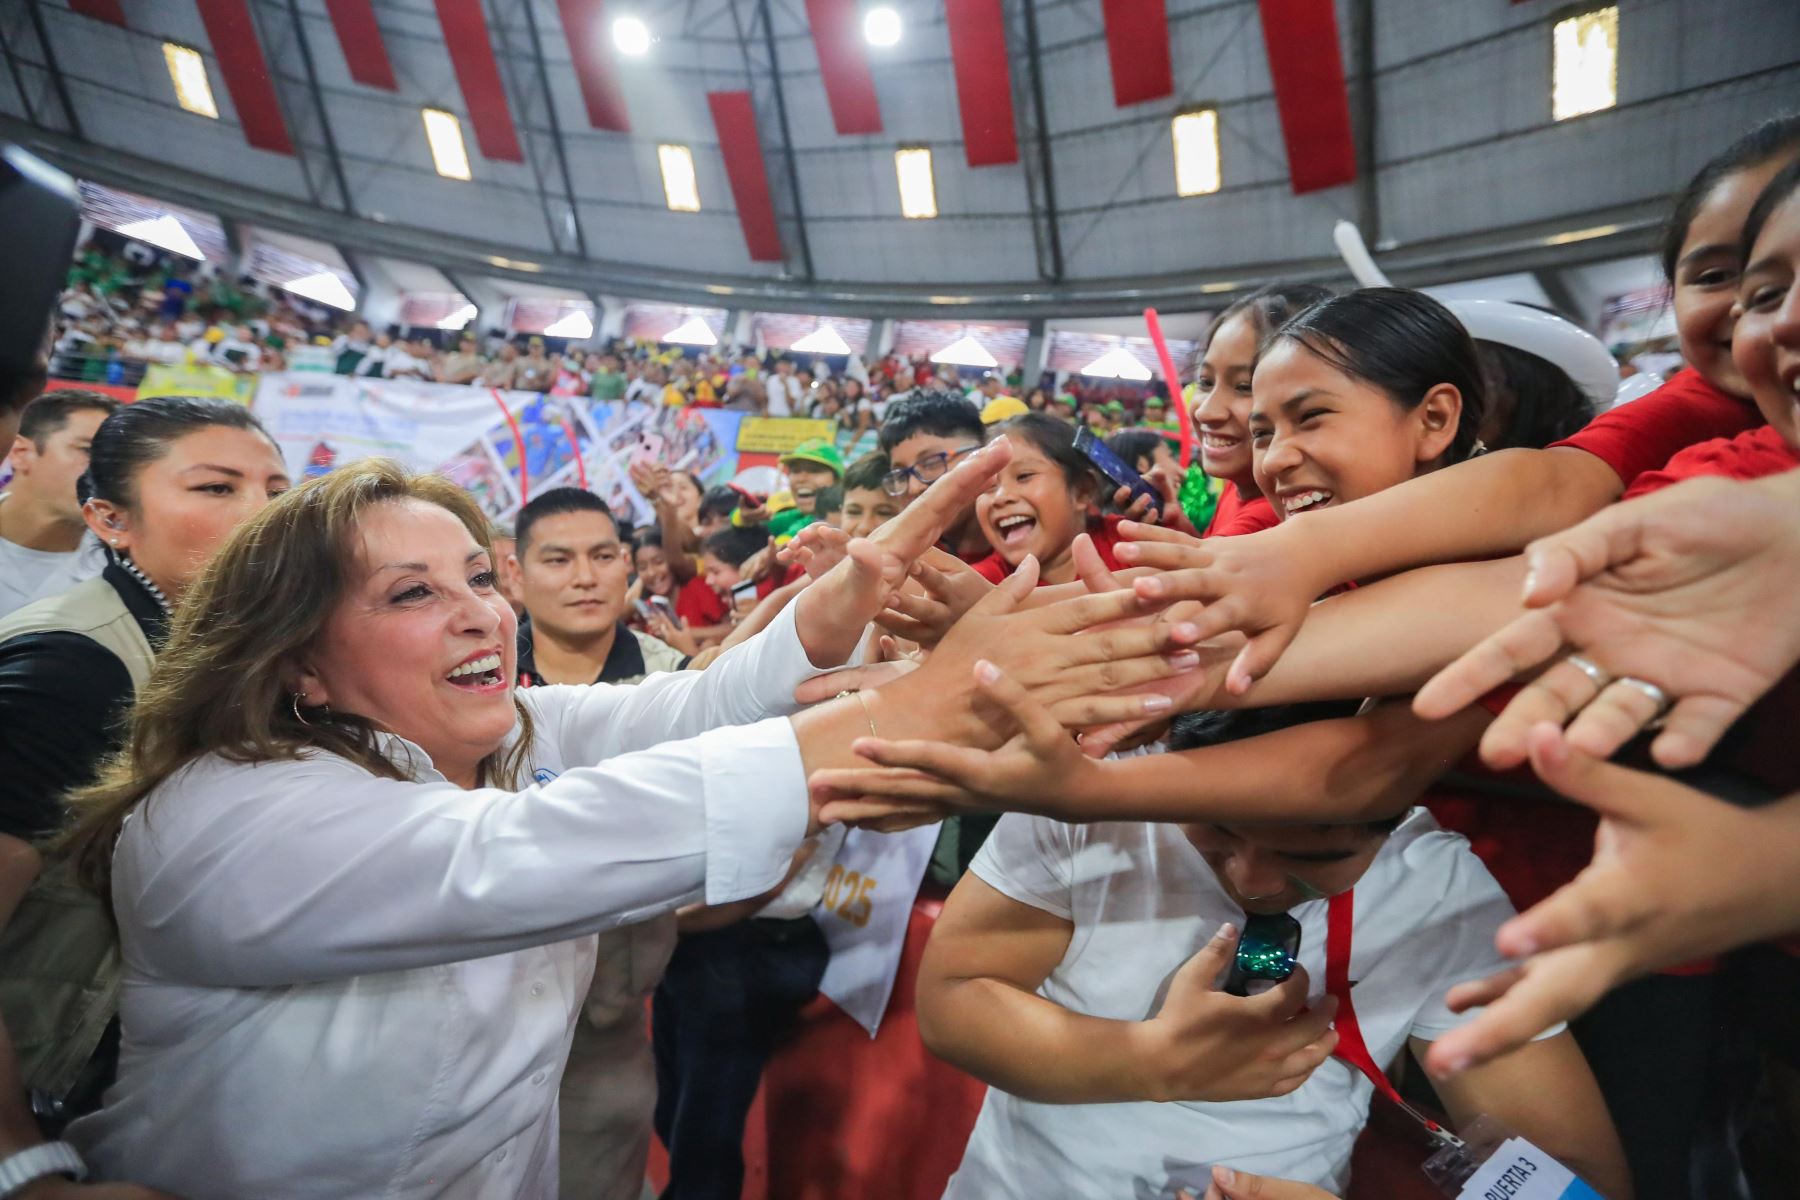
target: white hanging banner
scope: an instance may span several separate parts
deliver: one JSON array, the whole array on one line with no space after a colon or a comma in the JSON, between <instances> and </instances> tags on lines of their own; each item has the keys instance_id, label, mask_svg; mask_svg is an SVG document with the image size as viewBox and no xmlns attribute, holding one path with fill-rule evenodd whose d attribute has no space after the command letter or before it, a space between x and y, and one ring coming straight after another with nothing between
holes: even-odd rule
<instances>
[{"instance_id":1,"label":"white hanging banner","mask_svg":"<svg viewBox=\"0 0 1800 1200\"><path fill-rule=\"evenodd\" d=\"M885 1013L892 992L915 899L929 863L940 827L935 824L888 835L858 828L850 831L827 878L815 916L832 953L819 989L874 1037Z\"/></svg>"}]
</instances>

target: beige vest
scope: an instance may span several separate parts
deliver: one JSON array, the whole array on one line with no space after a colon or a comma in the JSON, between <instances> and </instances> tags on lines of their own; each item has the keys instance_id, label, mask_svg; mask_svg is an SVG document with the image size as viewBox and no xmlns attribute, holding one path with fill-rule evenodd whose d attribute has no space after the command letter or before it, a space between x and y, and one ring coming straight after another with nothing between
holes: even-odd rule
<instances>
[{"instance_id":1,"label":"beige vest","mask_svg":"<svg viewBox=\"0 0 1800 1200\"><path fill-rule=\"evenodd\" d=\"M120 964L115 928L100 899L76 883L66 863L52 862L33 884L0 936L0 1012L13 1039L25 1085L52 1098L61 1098L75 1085L118 1007ZM154 654L141 628L107 580L96 577L58 595L39 600L0 620L0 642L31 633L66 632L84 635L118 657L128 671L135 692L142 689L154 664Z\"/></svg>"}]
</instances>

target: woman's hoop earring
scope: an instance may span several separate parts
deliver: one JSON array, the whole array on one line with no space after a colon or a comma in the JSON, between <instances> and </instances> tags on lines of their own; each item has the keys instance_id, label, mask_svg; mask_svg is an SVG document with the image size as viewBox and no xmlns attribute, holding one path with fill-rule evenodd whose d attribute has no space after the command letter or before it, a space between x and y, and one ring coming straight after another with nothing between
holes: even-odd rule
<instances>
[{"instance_id":1,"label":"woman's hoop earring","mask_svg":"<svg viewBox=\"0 0 1800 1200\"><path fill-rule=\"evenodd\" d=\"M294 693L292 696L292 711L297 721L303 725L310 727L310 723L303 715L300 710L300 705L303 698L303 693Z\"/></svg>"}]
</instances>

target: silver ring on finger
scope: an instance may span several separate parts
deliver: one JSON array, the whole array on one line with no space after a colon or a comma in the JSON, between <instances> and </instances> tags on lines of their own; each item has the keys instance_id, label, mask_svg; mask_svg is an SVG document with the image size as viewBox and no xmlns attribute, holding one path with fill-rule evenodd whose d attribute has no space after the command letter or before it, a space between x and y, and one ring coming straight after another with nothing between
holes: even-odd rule
<instances>
[{"instance_id":1,"label":"silver ring on finger","mask_svg":"<svg viewBox=\"0 0 1800 1200\"><path fill-rule=\"evenodd\" d=\"M1647 680L1627 676L1616 680L1620 685L1632 688L1647 697L1655 707L1655 715L1645 724L1644 729L1653 730L1659 729L1664 725L1666 716L1673 707L1674 701L1661 687Z\"/></svg>"},{"instance_id":2,"label":"silver ring on finger","mask_svg":"<svg viewBox=\"0 0 1800 1200\"><path fill-rule=\"evenodd\" d=\"M1597 692L1605 689L1615 679L1606 670L1584 656L1571 654L1565 660L1587 677L1594 686Z\"/></svg>"}]
</instances>

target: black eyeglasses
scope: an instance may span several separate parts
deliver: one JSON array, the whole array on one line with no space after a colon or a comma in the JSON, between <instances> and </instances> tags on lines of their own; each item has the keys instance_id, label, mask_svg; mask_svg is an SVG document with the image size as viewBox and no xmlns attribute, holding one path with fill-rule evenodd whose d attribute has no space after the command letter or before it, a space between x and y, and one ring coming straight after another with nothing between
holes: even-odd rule
<instances>
[{"instance_id":1,"label":"black eyeglasses","mask_svg":"<svg viewBox=\"0 0 1800 1200\"><path fill-rule=\"evenodd\" d=\"M943 476L955 461L977 450L981 446L968 446L952 452L941 452L927 456L917 461L912 467L892 470L882 477L883 490L888 496L897 497L905 495L909 489L909 480L915 478L927 486Z\"/></svg>"}]
</instances>

